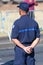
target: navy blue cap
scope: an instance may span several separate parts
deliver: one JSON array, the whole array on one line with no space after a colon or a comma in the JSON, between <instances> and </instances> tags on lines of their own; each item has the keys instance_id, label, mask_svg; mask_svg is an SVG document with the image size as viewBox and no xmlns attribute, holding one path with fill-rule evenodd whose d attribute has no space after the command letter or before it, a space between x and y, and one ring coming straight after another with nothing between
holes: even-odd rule
<instances>
[{"instance_id":1,"label":"navy blue cap","mask_svg":"<svg viewBox=\"0 0 43 65\"><path fill-rule=\"evenodd\" d=\"M29 10L29 4L25 2L21 2L19 6L16 6L19 8L25 11Z\"/></svg>"}]
</instances>

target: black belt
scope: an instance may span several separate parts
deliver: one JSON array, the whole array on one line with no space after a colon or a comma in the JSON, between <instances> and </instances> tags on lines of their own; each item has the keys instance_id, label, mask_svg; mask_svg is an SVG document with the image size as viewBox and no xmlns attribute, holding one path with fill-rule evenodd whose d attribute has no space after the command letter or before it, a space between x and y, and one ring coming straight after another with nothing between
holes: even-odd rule
<instances>
[{"instance_id":1,"label":"black belt","mask_svg":"<svg viewBox=\"0 0 43 65\"><path fill-rule=\"evenodd\" d=\"M32 42L23 42L23 44L32 44Z\"/></svg>"}]
</instances>

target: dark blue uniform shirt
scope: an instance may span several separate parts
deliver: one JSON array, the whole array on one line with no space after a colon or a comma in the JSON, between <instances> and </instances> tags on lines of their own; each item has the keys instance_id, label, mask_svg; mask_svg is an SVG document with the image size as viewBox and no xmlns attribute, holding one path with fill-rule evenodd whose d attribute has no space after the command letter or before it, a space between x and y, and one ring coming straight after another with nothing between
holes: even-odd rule
<instances>
[{"instance_id":1,"label":"dark blue uniform shirt","mask_svg":"<svg viewBox=\"0 0 43 65\"><path fill-rule=\"evenodd\" d=\"M17 39L22 43L29 42L33 42L36 38L40 38L40 32L38 24L36 21L28 17L28 15L24 15L19 18L21 19L16 20L13 25L11 35L11 39Z\"/></svg>"}]
</instances>

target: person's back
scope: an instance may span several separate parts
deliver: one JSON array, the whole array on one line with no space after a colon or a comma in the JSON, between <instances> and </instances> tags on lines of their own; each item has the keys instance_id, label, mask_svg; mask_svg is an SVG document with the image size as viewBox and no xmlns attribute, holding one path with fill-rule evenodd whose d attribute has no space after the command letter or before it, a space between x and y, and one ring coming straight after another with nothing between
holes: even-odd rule
<instances>
[{"instance_id":1,"label":"person's back","mask_svg":"<svg viewBox=\"0 0 43 65\"><path fill-rule=\"evenodd\" d=\"M21 16L20 20L19 18L17 22L14 23L18 23L17 24L19 28L19 33L18 38L22 43L29 42L33 42L34 41L36 37L35 34L37 23L34 21L36 20L34 20L29 17L27 16L29 15L23 15L25 16Z\"/></svg>"}]
</instances>

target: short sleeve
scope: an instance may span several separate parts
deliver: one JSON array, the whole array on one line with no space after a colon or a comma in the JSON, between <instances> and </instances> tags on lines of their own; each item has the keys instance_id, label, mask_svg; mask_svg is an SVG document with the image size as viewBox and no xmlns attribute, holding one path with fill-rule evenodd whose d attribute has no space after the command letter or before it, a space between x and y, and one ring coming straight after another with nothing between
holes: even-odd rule
<instances>
[{"instance_id":1,"label":"short sleeve","mask_svg":"<svg viewBox=\"0 0 43 65\"><path fill-rule=\"evenodd\" d=\"M17 24L15 22L12 27L11 35L11 39L17 38L18 37L19 29Z\"/></svg>"},{"instance_id":2,"label":"short sleeve","mask_svg":"<svg viewBox=\"0 0 43 65\"><path fill-rule=\"evenodd\" d=\"M39 25L37 23L36 30L36 38L40 38L40 32Z\"/></svg>"}]
</instances>

